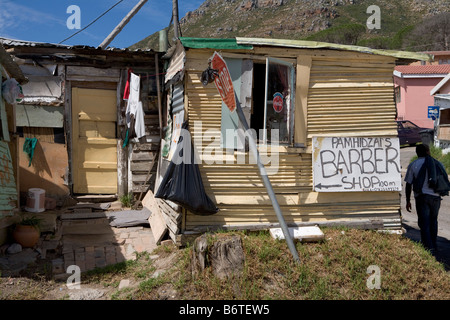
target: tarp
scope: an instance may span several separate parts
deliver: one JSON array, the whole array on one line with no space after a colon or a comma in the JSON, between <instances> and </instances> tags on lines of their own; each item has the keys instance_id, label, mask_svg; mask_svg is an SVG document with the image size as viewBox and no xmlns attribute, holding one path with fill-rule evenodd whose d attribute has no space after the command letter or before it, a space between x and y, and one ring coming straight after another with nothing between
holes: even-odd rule
<instances>
[{"instance_id":1,"label":"tarp","mask_svg":"<svg viewBox=\"0 0 450 320\"><path fill-rule=\"evenodd\" d=\"M181 37L180 39L183 46L188 48L201 49L246 49L250 50L253 49L253 46L248 44L238 44L235 38L226 38L222 39L218 38L201 38Z\"/></svg>"}]
</instances>

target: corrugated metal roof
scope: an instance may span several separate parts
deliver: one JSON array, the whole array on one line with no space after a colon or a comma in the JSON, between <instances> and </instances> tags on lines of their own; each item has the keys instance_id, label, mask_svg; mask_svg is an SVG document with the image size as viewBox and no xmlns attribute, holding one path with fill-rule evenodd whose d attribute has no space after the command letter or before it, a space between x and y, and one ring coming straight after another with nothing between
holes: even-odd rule
<instances>
[{"instance_id":1,"label":"corrugated metal roof","mask_svg":"<svg viewBox=\"0 0 450 320\"><path fill-rule=\"evenodd\" d=\"M427 54L411 52L390 50L372 49L372 48L350 45L346 45L313 41L297 40L276 39L262 38L245 38L237 37L236 40L237 44L242 45L250 45L273 46L309 49L331 49L349 51L354 51L364 53L374 54L394 57L400 59L428 61L432 61L433 56Z\"/></svg>"},{"instance_id":2,"label":"corrugated metal roof","mask_svg":"<svg viewBox=\"0 0 450 320\"><path fill-rule=\"evenodd\" d=\"M450 64L446 64L442 65L411 65L397 66L395 67L395 71L397 71L403 74L446 74L450 73Z\"/></svg>"},{"instance_id":3,"label":"corrugated metal roof","mask_svg":"<svg viewBox=\"0 0 450 320\"><path fill-rule=\"evenodd\" d=\"M59 44L40 42L12 39L0 37L0 41L4 46L13 47L26 47L49 48L58 48L70 50L71 49L89 50L93 50L119 52L128 52L133 53L137 52L150 53L154 53L153 49L144 49L146 50L137 49L131 50L127 48L121 48L109 47L105 49L98 47L89 46L85 45L69 45Z\"/></svg>"}]
</instances>

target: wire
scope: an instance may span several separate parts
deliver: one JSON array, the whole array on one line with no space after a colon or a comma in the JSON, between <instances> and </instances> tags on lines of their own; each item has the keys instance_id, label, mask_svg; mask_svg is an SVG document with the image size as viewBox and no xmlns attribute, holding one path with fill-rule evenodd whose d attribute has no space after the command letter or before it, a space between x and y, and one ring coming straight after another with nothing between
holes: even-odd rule
<instances>
[{"instance_id":1,"label":"wire","mask_svg":"<svg viewBox=\"0 0 450 320\"><path fill-rule=\"evenodd\" d=\"M86 29L101 18L105 15L115 7L119 4L125 0L120 0L106 11L99 16L85 27L81 29L72 35L68 37L57 44L60 44L68 40Z\"/></svg>"}]
</instances>

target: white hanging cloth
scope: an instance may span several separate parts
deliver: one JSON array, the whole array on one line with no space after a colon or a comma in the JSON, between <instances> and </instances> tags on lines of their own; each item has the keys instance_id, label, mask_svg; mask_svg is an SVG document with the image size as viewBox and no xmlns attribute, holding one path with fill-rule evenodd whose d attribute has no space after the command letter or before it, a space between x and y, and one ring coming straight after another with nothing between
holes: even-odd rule
<instances>
[{"instance_id":1,"label":"white hanging cloth","mask_svg":"<svg viewBox=\"0 0 450 320\"><path fill-rule=\"evenodd\" d=\"M140 77L133 73L131 73L130 80L130 92L127 105L126 114L126 120L128 128L132 130L132 119L134 119L134 129L137 139L141 138L145 136L145 130L144 113L141 100L140 102Z\"/></svg>"}]
</instances>

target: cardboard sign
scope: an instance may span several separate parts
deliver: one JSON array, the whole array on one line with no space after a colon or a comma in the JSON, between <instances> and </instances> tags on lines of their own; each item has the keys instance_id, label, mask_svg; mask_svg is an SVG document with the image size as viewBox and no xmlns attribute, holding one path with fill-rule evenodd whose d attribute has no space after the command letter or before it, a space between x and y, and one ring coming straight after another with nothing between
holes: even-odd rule
<instances>
[{"instance_id":1,"label":"cardboard sign","mask_svg":"<svg viewBox=\"0 0 450 320\"><path fill-rule=\"evenodd\" d=\"M214 82L224 103L225 103L231 112L235 112L236 106L235 95L232 80L228 68L224 59L216 51L212 57L211 64L211 68L219 71L218 72L219 76L214 78Z\"/></svg>"},{"instance_id":2,"label":"cardboard sign","mask_svg":"<svg viewBox=\"0 0 450 320\"><path fill-rule=\"evenodd\" d=\"M400 160L400 152L399 139L390 137L313 137L313 183L314 191L321 192L378 191L401 191L402 186Z\"/></svg>"}]
</instances>

